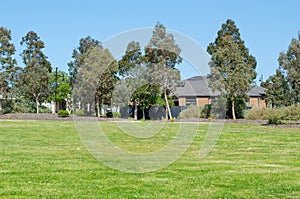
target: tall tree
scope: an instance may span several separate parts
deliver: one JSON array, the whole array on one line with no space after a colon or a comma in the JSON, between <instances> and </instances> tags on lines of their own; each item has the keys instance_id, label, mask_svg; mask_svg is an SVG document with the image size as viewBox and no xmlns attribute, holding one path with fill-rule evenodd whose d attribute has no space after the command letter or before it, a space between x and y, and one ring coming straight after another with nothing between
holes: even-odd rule
<instances>
[{"instance_id":1,"label":"tall tree","mask_svg":"<svg viewBox=\"0 0 300 199\"><path fill-rule=\"evenodd\" d=\"M15 85L17 77L18 72L20 68L16 65L17 63L13 56L15 53L15 47L11 42L11 31L4 27L0 27L0 94L4 97L8 97L9 93L12 94L12 89ZM0 113L2 110L2 105L0 100Z\"/></svg>"},{"instance_id":2,"label":"tall tree","mask_svg":"<svg viewBox=\"0 0 300 199\"><path fill-rule=\"evenodd\" d=\"M182 58L180 56L181 50L179 46L175 43L174 36L171 34L167 33L166 28L158 22L154 28L153 34L148 44L145 49L145 55L147 66L148 73L148 78L150 82L157 85L161 88L166 104L166 112L169 116L171 120L172 118L171 110L168 101L168 95L172 93L176 89L177 81L180 80L180 72L175 68L176 64L180 64L182 62Z\"/></svg>"},{"instance_id":3,"label":"tall tree","mask_svg":"<svg viewBox=\"0 0 300 199\"><path fill-rule=\"evenodd\" d=\"M277 68L275 75L271 76L264 82L261 83L262 87L266 88L266 102L273 107L279 107L286 106L290 105L290 93L288 83L284 75L283 71L279 68L278 70Z\"/></svg>"},{"instance_id":4,"label":"tall tree","mask_svg":"<svg viewBox=\"0 0 300 199\"><path fill-rule=\"evenodd\" d=\"M137 120L138 95L139 92L142 92L138 88L144 84L146 83L145 78L145 76L144 57L142 54L141 48L139 42L131 41L127 46L127 48L125 54L122 58L118 63L119 67L119 75L123 77L125 79L124 83L126 83L127 87L130 87L132 92L132 96L131 97L134 104L134 119Z\"/></svg>"},{"instance_id":5,"label":"tall tree","mask_svg":"<svg viewBox=\"0 0 300 199\"><path fill-rule=\"evenodd\" d=\"M286 77L290 88L291 94L292 103L299 103L300 101L300 34L298 35L299 39L294 38L291 42L287 51L288 52L281 52L279 58L278 57L279 64L286 72L287 73L287 77Z\"/></svg>"},{"instance_id":6,"label":"tall tree","mask_svg":"<svg viewBox=\"0 0 300 199\"><path fill-rule=\"evenodd\" d=\"M72 61L68 63L70 78L70 80L71 86L74 82L79 69L81 68L85 61L85 59L89 50L90 50L94 47L99 47L101 46L101 42L92 38L89 36L80 39L78 48L74 49L72 55L73 60Z\"/></svg>"},{"instance_id":7,"label":"tall tree","mask_svg":"<svg viewBox=\"0 0 300 199\"><path fill-rule=\"evenodd\" d=\"M25 94L28 98L33 99L36 104L36 112L39 113L39 102L46 99L50 94L50 90L49 82L52 69L50 62L47 60L47 56L42 51L45 47L44 43L37 34L33 31L29 31L22 39L20 43L26 48L22 51L21 56L25 65L25 67L22 72L20 78L20 85Z\"/></svg>"},{"instance_id":8,"label":"tall tree","mask_svg":"<svg viewBox=\"0 0 300 199\"><path fill-rule=\"evenodd\" d=\"M231 101L232 115L234 120L236 119L235 112L235 106L234 102L237 97L241 97L245 98L247 91L251 90L251 85L256 77L256 71L255 73L256 64L256 60L249 52L240 36L239 30L235 24L233 20L228 19L218 32L218 35L214 42L208 45L207 51L211 56L211 60L209 64L211 69L211 78L209 78L209 86L214 90L218 90L223 93L225 92L228 97ZM223 88L219 85L223 85L224 90Z\"/></svg>"},{"instance_id":9,"label":"tall tree","mask_svg":"<svg viewBox=\"0 0 300 199\"><path fill-rule=\"evenodd\" d=\"M77 72L76 80L73 88L73 93L75 97L76 101L79 101L85 104L95 104L95 111L97 116L100 117L100 113L101 107L103 103L110 103L112 92L116 83L117 79L116 75L118 70L118 66L116 61L111 54L108 49L105 49L100 45L87 50L86 56L85 60L82 65Z\"/></svg>"}]
</instances>

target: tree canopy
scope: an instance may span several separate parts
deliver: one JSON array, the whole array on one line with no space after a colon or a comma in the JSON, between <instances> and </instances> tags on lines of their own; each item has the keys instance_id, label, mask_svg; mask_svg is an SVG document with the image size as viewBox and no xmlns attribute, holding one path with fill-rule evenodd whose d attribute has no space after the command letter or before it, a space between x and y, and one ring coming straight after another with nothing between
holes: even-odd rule
<instances>
[{"instance_id":1,"label":"tree canopy","mask_svg":"<svg viewBox=\"0 0 300 199\"><path fill-rule=\"evenodd\" d=\"M68 67L70 78L70 80L71 86L74 82L79 69L81 68L85 61L88 51L92 49L94 47L101 47L101 42L98 40L91 38L93 37L88 36L84 38L81 38L79 42L79 46L75 49L73 50L72 55L73 60L67 64L69 68Z\"/></svg>"},{"instance_id":2,"label":"tree canopy","mask_svg":"<svg viewBox=\"0 0 300 199\"><path fill-rule=\"evenodd\" d=\"M0 27L0 94L7 97L8 93L12 90L11 89L15 84L17 77L16 79L19 69L19 68L16 61L13 57L15 53L15 47L13 43L11 43L11 31L4 27Z\"/></svg>"},{"instance_id":3,"label":"tree canopy","mask_svg":"<svg viewBox=\"0 0 300 199\"><path fill-rule=\"evenodd\" d=\"M286 52L281 52L278 59L279 64L281 68L283 68L286 73L286 79L288 83L291 95L291 99L292 103L299 103L300 101L300 42L300 38L296 39L297 38L293 38Z\"/></svg>"},{"instance_id":4,"label":"tree canopy","mask_svg":"<svg viewBox=\"0 0 300 199\"><path fill-rule=\"evenodd\" d=\"M265 82L262 82L262 87L266 88L266 102L272 107L279 107L286 106L290 105L290 95L288 83L286 79L282 70L278 69L277 69L275 74L274 75L269 77Z\"/></svg>"}]
</instances>

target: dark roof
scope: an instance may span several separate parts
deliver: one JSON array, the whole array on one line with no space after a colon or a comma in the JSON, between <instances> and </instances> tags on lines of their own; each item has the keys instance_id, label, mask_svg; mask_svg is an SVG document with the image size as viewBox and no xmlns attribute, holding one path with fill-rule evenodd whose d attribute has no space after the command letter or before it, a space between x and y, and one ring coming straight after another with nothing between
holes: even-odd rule
<instances>
[{"instance_id":1,"label":"dark roof","mask_svg":"<svg viewBox=\"0 0 300 199\"><path fill-rule=\"evenodd\" d=\"M247 95L252 96L260 96L265 95L265 91L266 89L262 87L258 86L253 87L248 93L247 91Z\"/></svg>"},{"instance_id":2,"label":"dark roof","mask_svg":"<svg viewBox=\"0 0 300 199\"><path fill-rule=\"evenodd\" d=\"M205 76L194 76L196 77L192 77L186 80L184 80L184 86L182 87L177 87L175 93L175 95L179 97L182 96L186 96L184 97L191 96L215 96L219 95L217 93L212 91L208 86L207 77Z\"/></svg>"},{"instance_id":3,"label":"dark roof","mask_svg":"<svg viewBox=\"0 0 300 199\"><path fill-rule=\"evenodd\" d=\"M175 93L176 97L201 97L216 96L220 94L218 91L214 92L208 87L208 83L207 78L206 76L195 76L190 78L183 81L184 83L182 87L177 87ZM265 94L265 89L259 86L255 86L247 93L251 98L251 96L255 97L260 96Z\"/></svg>"}]
</instances>

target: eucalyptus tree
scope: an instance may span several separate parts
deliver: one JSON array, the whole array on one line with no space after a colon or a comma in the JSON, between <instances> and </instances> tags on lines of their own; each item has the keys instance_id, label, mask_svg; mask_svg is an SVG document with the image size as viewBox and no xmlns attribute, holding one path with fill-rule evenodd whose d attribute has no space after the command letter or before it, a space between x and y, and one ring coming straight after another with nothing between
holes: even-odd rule
<instances>
[{"instance_id":1,"label":"eucalyptus tree","mask_svg":"<svg viewBox=\"0 0 300 199\"><path fill-rule=\"evenodd\" d=\"M181 49L176 43L173 35L167 32L166 28L161 24L157 23L154 28L152 36L148 44L145 48L145 61L147 65L147 70L148 78L147 76L148 81L160 88L166 104L166 115L170 115L169 116L172 121L172 116L171 111L168 100L168 96L174 92L176 88L177 83L180 79L180 71L174 67L182 62L182 58L180 57Z\"/></svg>"},{"instance_id":2,"label":"eucalyptus tree","mask_svg":"<svg viewBox=\"0 0 300 199\"><path fill-rule=\"evenodd\" d=\"M211 69L211 78L209 78L209 85L214 91L217 90L226 95L231 102L232 114L233 119L236 119L235 112L235 106L234 102L236 98L247 98L246 93L251 89L251 85L256 77L255 69L257 64L255 59L249 52L240 36L239 30L236 26L234 21L228 19L222 26L220 30L218 31L218 35L214 42L209 44L207 48L207 52L211 55L211 60L209 64Z\"/></svg>"},{"instance_id":3,"label":"eucalyptus tree","mask_svg":"<svg viewBox=\"0 0 300 199\"><path fill-rule=\"evenodd\" d=\"M0 27L0 95L4 98L12 98L12 92L15 87L18 75L20 69L17 65L16 61L13 57L15 53L15 47L13 43L11 43L11 31L4 27ZM0 100L0 113L2 110L2 105Z\"/></svg>"},{"instance_id":4,"label":"eucalyptus tree","mask_svg":"<svg viewBox=\"0 0 300 199\"><path fill-rule=\"evenodd\" d=\"M42 51L45 47L44 43L37 34L33 31L29 31L22 39L20 43L25 47L21 54L25 67L22 71L20 77L20 86L25 95L29 99L33 99L36 105L36 112L39 113L39 103L44 100L48 98L50 94L50 81L52 68L50 63L47 59L47 57Z\"/></svg>"}]
</instances>

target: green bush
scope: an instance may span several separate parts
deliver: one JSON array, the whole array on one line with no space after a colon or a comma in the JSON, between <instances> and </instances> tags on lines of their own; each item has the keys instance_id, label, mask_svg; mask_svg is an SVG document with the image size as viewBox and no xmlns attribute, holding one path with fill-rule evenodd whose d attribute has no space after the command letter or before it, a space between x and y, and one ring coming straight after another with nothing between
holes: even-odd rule
<instances>
[{"instance_id":1,"label":"green bush","mask_svg":"<svg viewBox=\"0 0 300 199\"><path fill-rule=\"evenodd\" d=\"M267 119L267 114L265 113L269 110L266 108L252 108L252 109L245 111L245 118L249 120L263 119Z\"/></svg>"},{"instance_id":2,"label":"green bush","mask_svg":"<svg viewBox=\"0 0 300 199\"><path fill-rule=\"evenodd\" d=\"M186 108L188 109L186 109L181 112L180 113L178 118L182 119L189 118L199 118L200 116L200 114L199 107L195 105L191 105Z\"/></svg>"},{"instance_id":3,"label":"green bush","mask_svg":"<svg viewBox=\"0 0 300 199\"><path fill-rule=\"evenodd\" d=\"M252 120L261 119L267 120L270 119L280 119L278 120L284 119L283 114L283 109L273 108L255 108L248 110L246 114L245 113L246 119Z\"/></svg>"},{"instance_id":4,"label":"green bush","mask_svg":"<svg viewBox=\"0 0 300 199\"><path fill-rule=\"evenodd\" d=\"M120 118L121 116L122 115L118 112L107 112L106 115L107 118Z\"/></svg>"},{"instance_id":5,"label":"green bush","mask_svg":"<svg viewBox=\"0 0 300 199\"><path fill-rule=\"evenodd\" d=\"M298 105L294 105L284 108L283 114L283 118L286 120L300 120L300 104L296 104Z\"/></svg>"},{"instance_id":6,"label":"green bush","mask_svg":"<svg viewBox=\"0 0 300 199\"><path fill-rule=\"evenodd\" d=\"M199 106L195 105L190 105L189 107L181 112L180 113L178 118L180 119L191 118L208 118L210 117L211 107L210 105Z\"/></svg>"},{"instance_id":7,"label":"green bush","mask_svg":"<svg viewBox=\"0 0 300 199\"><path fill-rule=\"evenodd\" d=\"M78 116L82 116L85 115L85 111L83 110L76 110L74 114Z\"/></svg>"},{"instance_id":8,"label":"green bush","mask_svg":"<svg viewBox=\"0 0 300 199\"><path fill-rule=\"evenodd\" d=\"M200 117L205 118L211 118L211 112L212 106L209 104L205 105L204 105L200 113Z\"/></svg>"},{"instance_id":9,"label":"green bush","mask_svg":"<svg viewBox=\"0 0 300 199\"><path fill-rule=\"evenodd\" d=\"M9 99L3 99L2 102L2 108L3 108L2 112L3 114L12 113L34 113L36 112L35 108L35 104L32 102L23 98L21 98L19 99L13 100Z\"/></svg>"},{"instance_id":10,"label":"green bush","mask_svg":"<svg viewBox=\"0 0 300 199\"><path fill-rule=\"evenodd\" d=\"M69 112L66 110L62 110L58 111L58 116L63 117L68 117L69 116Z\"/></svg>"},{"instance_id":11,"label":"green bush","mask_svg":"<svg viewBox=\"0 0 300 199\"><path fill-rule=\"evenodd\" d=\"M246 119L254 120L256 119L260 119L271 120L270 122L276 121L279 120L300 120L300 104L296 105L293 105L288 107L282 108L256 108L248 110L247 110L245 115L246 117Z\"/></svg>"},{"instance_id":12,"label":"green bush","mask_svg":"<svg viewBox=\"0 0 300 199\"><path fill-rule=\"evenodd\" d=\"M44 106L39 106L39 113L52 113L52 111L48 108Z\"/></svg>"},{"instance_id":13,"label":"green bush","mask_svg":"<svg viewBox=\"0 0 300 199\"><path fill-rule=\"evenodd\" d=\"M269 118L268 120L268 124L272 124L277 125L282 124L281 120L278 118Z\"/></svg>"},{"instance_id":14,"label":"green bush","mask_svg":"<svg viewBox=\"0 0 300 199\"><path fill-rule=\"evenodd\" d=\"M121 118L121 114L118 112L113 112L113 117L116 118Z\"/></svg>"}]
</instances>

